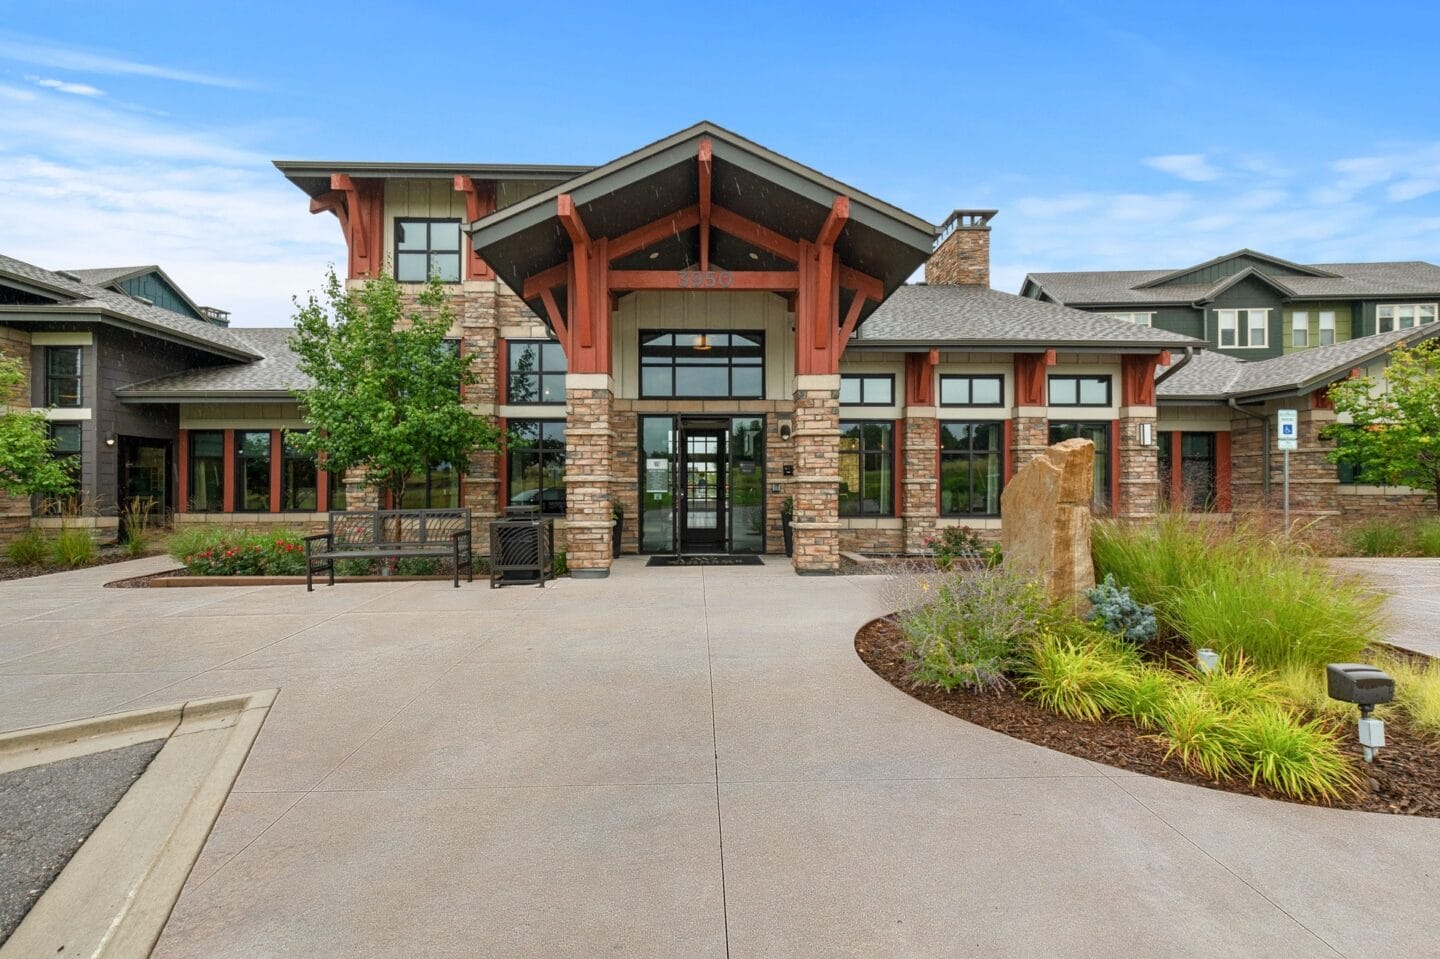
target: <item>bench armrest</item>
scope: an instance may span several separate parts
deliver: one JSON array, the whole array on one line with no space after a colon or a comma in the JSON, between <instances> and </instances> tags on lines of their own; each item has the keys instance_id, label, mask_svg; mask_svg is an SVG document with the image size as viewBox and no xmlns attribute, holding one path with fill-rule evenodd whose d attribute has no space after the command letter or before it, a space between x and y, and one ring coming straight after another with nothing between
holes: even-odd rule
<instances>
[{"instance_id":1,"label":"bench armrest","mask_svg":"<svg viewBox=\"0 0 1440 959\"><path fill-rule=\"evenodd\" d=\"M316 542L324 541L327 549L333 545L333 534L327 532L305 536L302 540L306 555L309 556L312 551L311 544Z\"/></svg>"}]
</instances>

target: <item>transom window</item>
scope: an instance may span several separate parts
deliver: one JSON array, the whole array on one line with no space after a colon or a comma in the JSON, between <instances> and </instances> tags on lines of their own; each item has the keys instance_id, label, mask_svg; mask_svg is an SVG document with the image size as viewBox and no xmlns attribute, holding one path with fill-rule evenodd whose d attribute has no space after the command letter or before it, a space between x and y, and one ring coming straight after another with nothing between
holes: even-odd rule
<instances>
[{"instance_id":1,"label":"transom window","mask_svg":"<svg viewBox=\"0 0 1440 959\"><path fill-rule=\"evenodd\" d=\"M395 274L398 282L425 282L434 277L445 283L460 282L461 245L460 240L460 221L456 219L395 219Z\"/></svg>"},{"instance_id":2,"label":"transom window","mask_svg":"<svg viewBox=\"0 0 1440 959\"><path fill-rule=\"evenodd\" d=\"M1149 312L1108 312L1099 314L1113 319L1131 323L1143 326L1153 326L1153 313Z\"/></svg>"},{"instance_id":3,"label":"transom window","mask_svg":"<svg viewBox=\"0 0 1440 959\"><path fill-rule=\"evenodd\" d=\"M945 515L999 516L1000 496L1003 483L1001 433L1005 424L998 422L943 422L940 427L941 462L940 467L941 512Z\"/></svg>"},{"instance_id":4,"label":"transom window","mask_svg":"<svg viewBox=\"0 0 1440 959\"><path fill-rule=\"evenodd\" d=\"M840 429L839 473L840 477L839 512L840 516L893 516L894 424L889 421L841 421Z\"/></svg>"},{"instance_id":5,"label":"transom window","mask_svg":"<svg viewBox=\"0 0 1440 959\"><path fill-rule=\"evenodd\" d=\"M46 396L48 406L64 408L77 408L82 406L82 374L81 347L53 347L46 347Z\"/></svg>"},{"instance_id":6,"label":"transom window","mask_svg":"<svg viewBox=\"0 0 1440 959\"><path fill-rule=\"evenodd\" d=\"M1387 304L1377 306L1377 331L1381 333L1391 332L1398 329L1410 329L1422 324L1435 322L1437 315L1437 304Z\"/></svg>"},{"instance_id":7,"label":"transom window","mask_svg":"<svg viewBox=\"0 0 1440 959\"><path fill-rule=\"evenodd\" d=\"M1084 407L1107 407L1111 405L1111 377L1107 375L1050 375L1049 380L1049 406Z\"/></svg>"},{"instance_id":8,"label":"transom window","mask_svg":"<svg viewBox=\"0 0 1440 959\"><path fill-rule=\"evenodd\" d=\"M941 375L939 397L941 406L988 407L999 407L1003 405L1004 379L1002 375Z\"/></svg>"},{"instance_id":9,"label":"transom window","mask_svg":"<svg viewBox=\"0 0 1440 959\"><path fill-rule=\"evenodd\" d=\"M539 506L544 514L563 515L566 509L565 480L566 424L564 420L511 420L508 425L509 432L507 454L508 504L512 506Z\"/></svg>"},{"instance_id":10,"label":"transom window","mask_svg":"<svg viewBox=\"0 0 1440 959\"><path fill-rule=\"evenodd\" d=\"M1268 309L1251 308L1247 309L1219 309L1215 311L1217 320L1217 341L1219 346L1225 348L1262 348L1268 345ZM1244 342L1240 341L1243 330Z\"/></svg>"},{"instance_id":11,"label":"transom window","mask_svg":"<svg viewBox=\"0 0 1440 959\"><path fill-rule=\"evenodd\" d=\"M839 401L841 405L856 406L894 406L894 376L873 374L843 374L841 378Z\"/></svg>"},{"instance_id":12,"label":"transom window","mask_svg":"<svg viewBox=\"0 0 1440 959\"><path fill-rule=\"evenodd\" d=\"M641 370L641 396L648 398L762 398L764 385L764 340L761 332L674 332L642 331L640 338Z\"/></svg>"},{"instance_id":13,"label":"transom window","mask_svg":"<svg viewBox=\"0 0 1440 959\"><path fill-rule=\"evenodd\" d=\"M509 340L507 344L508 357L507 402L511 404L563 404L565 400L565 378L567 364L563 349L559 343L552 341Z\"/></svg>"}]
</instances>

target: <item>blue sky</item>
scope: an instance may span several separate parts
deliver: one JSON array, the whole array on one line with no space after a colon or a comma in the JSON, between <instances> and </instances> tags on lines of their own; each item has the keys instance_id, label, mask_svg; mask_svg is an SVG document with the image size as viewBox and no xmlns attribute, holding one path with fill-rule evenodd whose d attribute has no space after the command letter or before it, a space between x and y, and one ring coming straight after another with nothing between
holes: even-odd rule
<instances>
[{"instance_id":1,"label":"blue sky","mask_svg":"<svg viewBox=\"0 0 1440 959\"><path fill-rule=\"evenodd\" d=\"M271 158L505 162L600 163L705 117L935 222L957 206L994 207L994 286L1015 292L1027 270L1180 267L1244 245L1310 263L1402 258L1440 262L1440 122L1433 37L1440 35L1440 5L1420 4L890 3L799 5L378 3L247 4L0 1L0 252L56 269L158 261L200 301L233 310L237 325L287 323L291 296L318 286L326 265L344 258L334 218L308 215L304 198L269 165Z\"/></svg>"}]
</instances>

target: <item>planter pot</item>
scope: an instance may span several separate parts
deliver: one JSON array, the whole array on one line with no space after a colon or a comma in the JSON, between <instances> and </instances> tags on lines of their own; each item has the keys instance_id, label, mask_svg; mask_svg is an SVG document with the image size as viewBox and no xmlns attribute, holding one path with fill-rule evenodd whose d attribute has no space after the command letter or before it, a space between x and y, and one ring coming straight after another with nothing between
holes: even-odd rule
<instances>
[{"instance_id":1,"label":"planter pot","mask_svg":"<svg viewBox=\"0 0 1440 959\"><path fill-rule=\"evenodd\" d=\"M782 514L782 531L784 550L784 554L788 557L793 556L793 533L790 516Z\"/></svg>"},{"instance_id":2,"label":"planter pot","mask_svg":"<svg viewBox=\"0 0 1440 959\"><path fill-rule=\"evenodd\" d=\"M615 520L612 533L612 558L618 558L621 554L621 549L623 529L623 517Z\"/></svg>"}]
</instances>

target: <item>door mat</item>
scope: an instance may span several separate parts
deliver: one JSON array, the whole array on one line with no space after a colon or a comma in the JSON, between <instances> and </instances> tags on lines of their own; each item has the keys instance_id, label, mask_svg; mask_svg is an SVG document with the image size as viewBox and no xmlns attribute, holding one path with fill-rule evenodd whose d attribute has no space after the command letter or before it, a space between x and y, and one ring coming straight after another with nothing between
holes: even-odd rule
<instances>
[{"instance_id":1,"label":"door mat","mask_svg":"<svg viewBox=\"0 0 1440 959\"><path fill-rule=\"evenodd\" d=\"M699 566L759 566L764 565L761 557L750 555L682 555L680 556L652 556L646 565L650 567Z\"/></svg>"}]
</instances>

